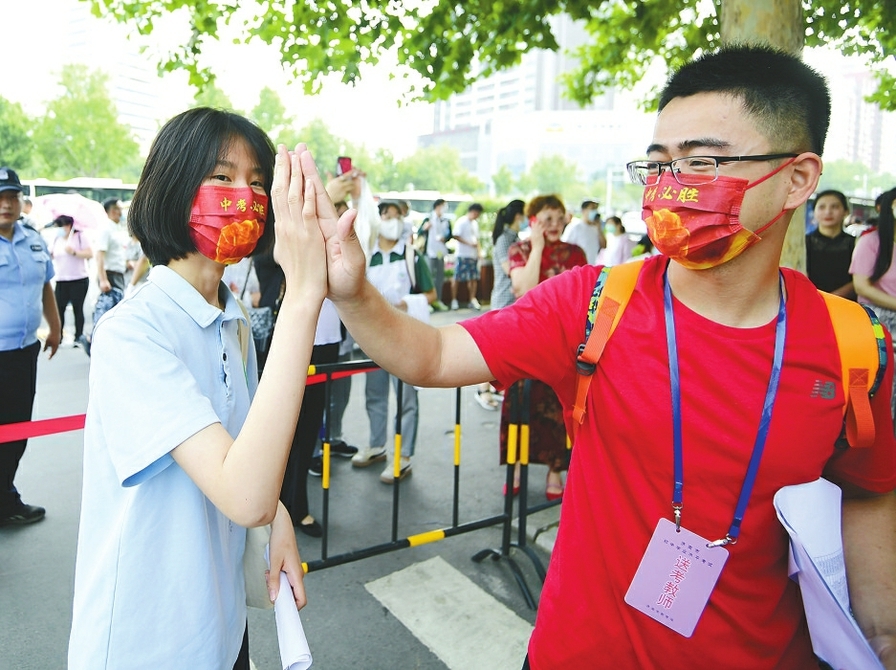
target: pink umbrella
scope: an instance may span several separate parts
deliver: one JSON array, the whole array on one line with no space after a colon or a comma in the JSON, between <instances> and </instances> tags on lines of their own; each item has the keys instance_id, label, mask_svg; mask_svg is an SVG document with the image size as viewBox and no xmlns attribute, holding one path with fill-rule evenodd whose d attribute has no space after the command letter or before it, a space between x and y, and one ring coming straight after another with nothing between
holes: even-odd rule
<instances>
[{"instance_id":1,"label":"pink umbrella","mask_svg":"<svg viewBox=\"0 0 896 670\"><path fill-rule=\"evenodd\" d=\"M48 223L61 215L71 216L74 220L74 227L80 230L85 230L99 227L109 220L101 203L76 193L55 193L37 197L34 201L35 209L39 211L41 219L47 219L42 223Z\"/></svg>"}]
</instances>

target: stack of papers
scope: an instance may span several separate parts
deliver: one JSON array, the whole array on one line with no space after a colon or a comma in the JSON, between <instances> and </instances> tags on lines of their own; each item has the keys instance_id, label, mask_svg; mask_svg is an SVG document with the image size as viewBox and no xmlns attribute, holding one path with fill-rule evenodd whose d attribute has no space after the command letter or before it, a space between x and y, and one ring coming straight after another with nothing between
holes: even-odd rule
<instances>
[{"instance_id":1,"label":"stack of papers","mask_svg":"<svg viewBox=\"0 0 896 670\"><path fill-rule=\"evenodd\" d=\"M882 665L864 637L850 610L841 532L841 493L840 488L823 478L810 483L784 487L775 495L774 504L778 518L790 536L789 574L800 586L813 648L817 656L837 670L884 670Z\"/></svg>"},{"instance_id":2,"label":"stack of papers","mask_svg":"<svg viewBox=\"0 0 896 670\"><path fill-rule=\"evenodd\" d=\"M312 666L312 658L301 620L286 573L280 571L280 586L274 605L274 609L282 670L306 670ZM270 567L269 544L265 550L265 559Z\"/></svg>"}]
</instances>

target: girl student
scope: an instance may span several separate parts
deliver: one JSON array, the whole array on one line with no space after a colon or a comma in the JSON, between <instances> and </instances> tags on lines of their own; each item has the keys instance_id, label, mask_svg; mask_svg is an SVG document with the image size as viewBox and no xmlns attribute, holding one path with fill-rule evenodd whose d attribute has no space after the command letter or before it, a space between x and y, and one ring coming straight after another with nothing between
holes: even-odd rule
<instances>
[{"instance_id":1,"label":"girl student","mask_svg":"<svg viewBox=\"0 0 896 670\"><path fill-rule=\"evenodd\" d=\"M325 252L317 212L336 217L308 151L300 144L293 153L281 145L276 152L267 136L249 120L225 111L197 107L167 122L153 143L130 209L130 226L153 266L147 283L98 322L93 344L84 445L84 474L69 662L70 669L118 667L215 669L249 668L243 559L247 528L271 523L269 591L274 600L281 570L287 574L296 605L305 606L303 572L291 521L278 496L303 394L317 318L326 290ZM274 254L286 277L286 287L264 377L259 383L254 349L241 308L221 280L224 267L264 247L276 228Z\"/></svg>"}]
</instances>

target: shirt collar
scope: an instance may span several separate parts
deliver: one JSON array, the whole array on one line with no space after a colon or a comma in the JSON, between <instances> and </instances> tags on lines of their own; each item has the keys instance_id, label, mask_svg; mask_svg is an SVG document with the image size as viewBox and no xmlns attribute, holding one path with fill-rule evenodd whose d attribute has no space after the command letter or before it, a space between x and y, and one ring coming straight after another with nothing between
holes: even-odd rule
<instances>
[{"instance_id":1,"label":"shirt collar","mask_svg":"<svg viewBox=\"0 0 896 670\"><path fill-rule=\"evenodd\" d=\"M207 302L197 290L185 279L167 266L160 265L153 267L149 274L147 281L155 285L188 314L202 328L208 327L222 314L221 310ZM224 299L223 321L242 319L245 323L245 318L235 298L223 282L219 286L219 295Z\"/></svg>"},{"instance_id":2,"label":"shirt collar","mask_svg":"<svg viewBox=\"0 0 896 670\"><path fill-rule=\"evenodd\" d=\"M403 255L405 248L405 242L404 237L401 237L393 247L389 251L390 254L394 254ZM378 236L373 249L371 255L378 252L382 254L384 253L379 244L379 240Z\"/></svg>"}]
</instances>

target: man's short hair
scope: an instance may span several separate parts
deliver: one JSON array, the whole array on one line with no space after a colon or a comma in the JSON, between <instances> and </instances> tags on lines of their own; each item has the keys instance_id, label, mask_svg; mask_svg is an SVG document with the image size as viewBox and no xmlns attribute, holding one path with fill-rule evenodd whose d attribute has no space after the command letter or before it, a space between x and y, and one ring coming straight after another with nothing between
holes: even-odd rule
<instances>
[{"instance_id":1,"label":"man's short hair","mask_svg":"<svg viewBox=\"0 0 896 670\"><path fill-rule=\"evenodd\" d=\"M824 77L793 55L766 45L741 45L726 46L716 52L704 54L681 68L671 76L662 92L659 104L660 112L674 98L691 96L700 93L723 93L742 99L745 109L755 120L759 129L772 143L771 152L809 151L822 155L830 118L830 95Z\"/></svg>"},{"instance_id":2,"label":"man's short hair","mask_svg":"<svg viewBox=\"0 0 896 670\"><path fill-rule=\"evenodd\" d=\"M445 204L445 200L440 198L435 200L432 207L433 210L440 206L441 205Z\"/></svg>"},{"instance_id":3,"label":"man's short hair","mask_svg":"<svg viewBox=\"0 0 896 670\"><path fill-rule=\"evenodd\" d=\"M104 209L107 215L112 207L119 206L119 198L111 197L104 200L102 204Z\"/></svg>"},{"instance_id":4,"label":"man's short hair","mask_svg":"<svg viewBox=\"0 0 896 670\"><path fill-rule=\"evenodd\" d=\"M485 210L484 209L483 206L479 203L473 203L467 208L467 212L475 211L481 213Z\"/></svg>"},{"instance_id":5,"label":"man's short hair","mask_svg":"<svg viewBox=\"0 0 896 670\"><path fill-rule=\"evenodd\" d=\"M596 201L587 199L582 201L580 208L581 211L594 207L599 207L599 203Z\"/></svg>"},{"instance_id":6,"label":"man's short hair","mask_svg":"<svg viewBox=\"0 0 896 670\"><path fill-rule=\"evenodd\" d=\"M153 265L166 265L172 260L184 258L196 248L190 237L188 225L193 201L199 188L234 142L244 141L263 173L264 190L270 200L274 166L275 150L269 138L258 126L240 115L222 110L200 107L179 114L165 124L153 142L129 210L128 222L132 234L141 242L142 250ZM254 253L264 252L273 240L274 229L272 209L269 205L263 234Z\"/></svg>"}]
</instances>

